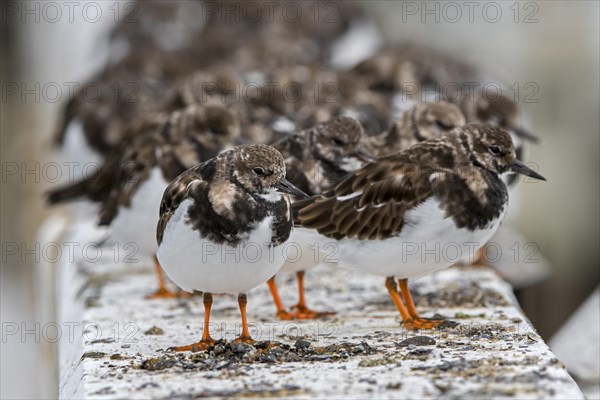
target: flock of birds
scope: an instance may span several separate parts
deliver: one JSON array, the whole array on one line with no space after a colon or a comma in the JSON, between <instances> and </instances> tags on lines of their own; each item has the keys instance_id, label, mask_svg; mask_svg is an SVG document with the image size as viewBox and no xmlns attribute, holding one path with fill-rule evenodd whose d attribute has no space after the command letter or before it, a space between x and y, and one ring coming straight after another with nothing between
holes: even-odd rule
<instances>
[{"instance_id":1,"label":"flock of birds","mask_svg":"<svg viewBox=\"0 0 600 400\"><path fill-rule=\"evenodd\" d=\"M106 89L93 103L81 92L69 102L56 141L64 150L75 143L78 156L103 162L94 175L51 191L48 198L52 205L82 198L97 205L98 224L109 226L111 243L137 243L140 252L154 257L159 286L152 298L177 296L169 288L162 271L183 290L204 292L205 322L200 342L173 348L178 351L206 349L214 343L208 332L213 293L237 293L243 328L239 341L251 343L246 317L247 291L267 281L280 319L309 319L331 314L310 310L304 297L304 272L324 260L334 245L337 265L386 277L385 285L407 328L428 329L442 322L420 317L414 306L407 280L447 267L456 262L475 258L475 251L491 238L507 212L510 172L545 179L518 159L525 142L536 139L519 125L519 111L514 101L504 96L490 100L477 88L472 96L448 97L441 91L432 102L424 94L451 83L460 86L487 79L476 68L429 49L407 43L370 49L360 62L350 65L333 65L332 58L366 51L347 39L371 23L365 13L351 4L337 2L335 19L320 23L308 10L293 24L275 12L274 19L224 21L218 12L201 24L194 17L200 2L140 2L139 23L119 25L112 34L111 57L106 67L89 80ZM282 304L275 281L276 273L297 273L300 302L289 310ZM459 257L424 257L419 245L457 245ZM114 97L112 88L135 83L135 102L125 96ZM290 242L300 251L288 258Z\"/></svg>"}]
</instances>

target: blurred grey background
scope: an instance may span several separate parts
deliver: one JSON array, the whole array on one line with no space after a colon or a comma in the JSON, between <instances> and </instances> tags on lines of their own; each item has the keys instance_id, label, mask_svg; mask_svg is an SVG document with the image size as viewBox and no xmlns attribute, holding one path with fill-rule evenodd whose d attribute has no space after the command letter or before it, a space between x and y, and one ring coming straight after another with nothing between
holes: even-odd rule
<instances>
[{"instance_id":1,"label":"blurred grey background","mask_svg":"<svg viewBox=\"0 0 600 400\"><path fill-rule=\"evenodd\" d=\"M363 3L372 11L390 41L410 41L425 44L474 63L508 86L518 84L520 88L520 105L526 116L527 126L542 139L539 145L529 147L528 159L537 163L548 182L523 184L520 189L521 205L515 221L528 240L538 244L540 252L553 266L552 275L545 281L521 293L522 306L542 336L548 339L598 285L600 260L599 172L600 130L600 62L599 1L477 2L470 11L462 2L430 2L372 1ZM5 244L10 242L33 248L38 227L48 213L41 196L46 185L42 180L36 183L35 175L6 174L12 166L35 168L35 164L52 160L49 141L64 101L47 101L54 96L10 95L14 84L32 88L52 82L58 83L66 90L64 83L81 81L102 62L105 34L115 23L109 7L113 2L101 2L105 16L92 24L76 14L72 23L66 14L54 22L16 13L2 2L2 54L1 160L2 164L1 217L2 265L0 271L1 318L3 323L27 323L28 328L41 319L38 304L43 302L35 276L35 260L31 257L6 257ZM1 398L53 397L56 392L56 371L42 363L45 349L30 335L24 340L3 340L1 354ZM11 2L20 8L26 3L33 9L39 2ZM525 102L527 94L535 102Z\"/></svg>"}]
</instances>

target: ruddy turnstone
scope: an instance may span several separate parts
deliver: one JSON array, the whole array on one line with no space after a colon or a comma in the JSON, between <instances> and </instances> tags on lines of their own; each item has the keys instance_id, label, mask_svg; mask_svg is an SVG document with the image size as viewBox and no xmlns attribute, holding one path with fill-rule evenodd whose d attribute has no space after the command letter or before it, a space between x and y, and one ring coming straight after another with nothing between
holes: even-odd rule
<instances>
[{"instance_id":1,"label":"ruddy turnstone","mask_svg":"<svg viewBox=\"0 0 600 400\"><path fill-rule=\"evenodd\" d=\"M199 65L199 59L188 56L190 43L197 43L197 23L188 12L186 23L179 17L177 22L168 20L189 7L198 10L201 6L168 4L161 5L144 3L139 5L141 22L137 24L122 22L112 32L107 60L103 68L81 85L66 105L62 121L55 135L55 143L62 148L63 157L72 162L102 161L136 130L130 129L131 125L163 110L162 101L169 84L193 72ZM187 22L195 26L183 27Z\"/></svg>"},{"instance_id":2,"label":"ruddy turnstone","mask_svg":"<svg viewBox=\"0 0 600 400\"><path fill-rule=\"evenodd\" d=\"M476 92L473 100L466 96L460 106L464 113L468 122L486 122L500 127L509 131L514 139L518 139L521 142L525 140L536 143L540 140L520 125L520 118L518 106L514 101L503 95L491 98L482 92ZM515 143L515 146L520 147L520 143Z\"/></svg>"},{"instance_id":3,"label":"ruddy turnstone","mask_svg":"<svg viewBox=\"0 0 600 400\"><path fill-rule=\"evenodd\" d=\"M462 85L466 81L479 82L481 77L480 73L475 67L433 49L412 43L399 43L385 47L370 57L355 66L353 70L367 82L369 86L381 91L406 91L408 95L420 97L425 91L443 91L439 88L450 83Z\"/></svg>"},{"instance_id":4,"label":"ruddy turnstone","mask_svg":"<svg viewBox=\"0 0 600 400\"><path fill-rule=\"evenodd\" d=\"M357 169L372 158L362 148L361 141L363 134L363 129L359 122L352 117L340 116L309 129L282 139L272 145L281 152L285 159L288 180L308 194L317 194L330 187L348 173ZM305 271L317 265L318 261L312 248L314 242L306 242L303 236L292 233L291 242L300 247L300 258L288 261L281 267L281 272L296 273L298 284L299 300L291 313L286 310L279 295L274 276L268 281L269 287L277 309L277 316L281 319L310 319L333 314L329 312L317 312L308 308L306 304L304 286L304 279Z\"/></svg>"},{"instance_id":5,"label":"ruddy turnstone","mask_svg":"<svg viewBox=\"0 0 600 400\"><path fill-rule=\"evenodd\" d=\"M386 49L356 68L372 84L381 88L397 91L393 99L422 99L426 98L456 102L464 114L467 122L479 122L488 123L505 129L511 134L517 158L523 159L527 142L538 142L538 138L523 127L519 108L514 100L506 96L511 90L489 76L473 65L432 49L412 44L405 43ZM513 174L504 177L510 190L514 192L517 176ZM482 247L473 263L478 265L487 263ZM511 210L517 202L518 201L511 201ZM510 193L513 199L518 200L514 193Z\"/></svg>"},{"instance_id":6,"label":"ruddy turnstone","mask_svg":"<svg viewBox=\"0 0 600 400\"><path fill-rule=\"evenodd\" d=\"M164 89L164 85L156 80L140 78L127 73L123 73L119 71L92 79L90 84L84 85L69 101L65 108L62 121L55 135L55 143L62 148L63 155L69 162L101 162L114 152L127 137L137 131L131 127L147 116L155 114L158 110L160 96Z\"/></svg>"},{"instance_id":7,"label":"ruddy turnstone","mask_svg":"<svg viewBox=\"0 0 600 400\"><path fill-rule=\"evenodd\" d=\"M365 141L365 145L369 153L379 157L385 155L396 153L422 141L440 136L466 123L464 115L456 105L443 101L438 103L428 102L414 104L411 108L402 113L386 131L378 135L369 137Z\"/></svg>"},{"instance_id":8,"label":"ruddy turnstone","mask_svg":"<svg viewBox=\"0 0 600 400\"><path fill-rule=\"evenodd\" d=\"M389 95L370 89L364 81L358 77L351 71L340 71L335 76L335 80L321 85L323 88L328 89L321 96L324 100L314 112L316 123L325 122L336 116L342 115L351 116L357 119L362 125L367 136L372 136L377 135L384 131L388 126L391 120L391 111ZM331 96L335 93L335 97Z\"/></svg>"},{"instance_id":9,"label":"ruddy turnstone","mask_svg":"<svg viewBox=\"0 0 600 400\"><path fill-rule=\"evenodd\" d=\"M174 111L195 104L207 105L216 104L226 105L234 108L244 104L243 91L244 90L242 78L230 65L224 64L217 64L211 67L204 68L185 77L175 84L167 93L164 101L162 105L165 110Z\"/></svg>"},{"instance_id":10,"label":"ruddy turnstone","mask_svg":"<svg viewBox=\"0 0 600 400\"><path fill-rule=\"evenodd\" d=\"M202 106L196 104L179 111L173 112L166 122L150 132L137 137L121 146L120 150L107 160L103 166L93 175L84 180L63 188L52 191L49 196L49 203L59 203L80 198L87 198L100 204L99 225L110 225L110 236L107 243L116 243L122 246L129 242L138 246L138 254L154 256L157 249L154 233L157 221L156 211L159 207L163 193L169 182L187 169L217 155L224 149L232 145L239 132L239 123L224 106ZM159 290L148 297L172 297L168 290L159 264L155 260L155 268L159 282Z\"/></svg>"},{"instance_id":11,"label":"ruddy turnstone","mask_svg":"<svg viewBox=\"0 0 600 400\"><path fill-rule=\"evenodd\" d=\"M272 144L284 156L289 180L310 195L320 193L338 181L348 173L357 169L372 158L363 148L362 140L364 133L362 126L356 119L346 116L338 116L329 121L286 137Z\"/></svg>"},{"instance_id":12,"label":"ruddy turnstone","mask_svg":"<svg viewBox=\"0 0 600 400\"><path fill-rule=\"evenodd\" d=\"M187 170L169 184L164 193L160 207L160 217L157 228L158 253L157 257L170 279L185 291L203 291L205 312L202 338L198 343L171 348L176 351L196 351L203 350L214 342L209 333L209 324L213 293L228 293L237 294L242 321L242 334L236 341L254 342L249 333L246 316L247 292L275 275L285 261L281 247L290 236L293 224L289 197L282 193L303 197L308 197L285 179L286 168L282 155L272 147L265 145L248 145L235 147L206 162Z\"/></svg>"},{"instance_id":13,"label":"ruddy turnstone","mask_svg":"<svg viewBox=\"0 0 600 400\"><path fill-rule=\"evenodd\" d=\"M274 97L267 94L273 92L275 85L279 85L279 82L272 82L262 71L253 71L240 74L227 64L218 63L212 66L196 72L186 77L175 85L166 96L163 106L166 110L174 110L194 104L208 105L213 104L225 105L240 120L240 124L244 126L239 144L264 144L273 143L275 137L297 131L298 127L288 118L272 107L265 99ZM268 87L263 86L265 80L270 82Z\"/></svg>"},{"instance_id":14,"label":"ruddy turnstone","mask_svg":"<svg viewBox=\"0 0 600 400\"><path fill-rule=\"evenodd\" d=\"M519 125L519 109L514 101L502 95L492 101L481 92L477 92L474 99L466 99L462 102L461 107L465 112L468 121L482 121L506 129L510 134L514 144L515 152L517 158L523 160L526 146L525 141L537 143L538 139ZM509 216L517 204L518 206L518 198L516 195L516 186L518 179L516 174L509 174L502 177L507 185L512 198L516 200L511 203L507 212ZM486 257L486 246L482 246L478 251L475 258L471 263L473 265L490 265Z\"/></svg>"},{"instance_id":15,"label":"ruddy turnstone","mask_svg":"<svg viewBox=\"0 0 600 400\"><path fill-rule=\"evenodd\" d=\"M403 93L403 97L408 97L421 101L442 100L458 103L468 122L482 122L494 124L510 131L522 139L533 141L538 139L523 128L518 117L518 108L515 102L504 95L497 95L493 89L489 95L486 88L491 83L496 87L502 88L501 84L489 78L474 66L433 49L409 43L401 43L384 49L355 66L352 71L370 87L383 93L390 92Z\"/></svg>"},{"instance_id":16,"label":"ruddy turnstone","mask_svg":"<svg viewBox=\"0 0 600 400\"><path fill-rule=\"evenodd\" d=\"M415 308L408 289L408 280L445 268L464 258L472 259L475 250L489 240L502 221L508 202L507 186L501 178L504 173L513 172L544 180L542 176L529 168L516 158L511 136L503 129L479 123L471 123L454 130L442 137L421 142L399 153L380 158L349 175L326 193L293 203L294 221L305 229L311 229L340 246L337 255L340 266L386 277L386 286L407 328L431 328L438 325L440 321L421 318ZM399 278L401 293L397 289L394 277Z\"/></svg>"},{"instance_id":17,"label":"ruddy turnstone","mask_svg":"<svg viewBox=\"0 0 600 400\"><path fill-rule=\"evenodd\" d=\"M316 124L317 113L321 107L327 104L336 104L340 102L336 85L337 74L319 64L311 64L281 65L269 69L259 68L248 71L244 74L244 83L251 89L256 88L256 95L248 96L245 129L245 134L250 141L258 142L271 143L304 129L308 129Z\"/></svg>"},{"instance_id":18,"label":"ruddy turnstone","mask_svg":"<svg viewBox=\"0 0 600 400\"><path fill-rule=\"evenodd\" d=\"M443 100L455 103L464 114L467 122L480 122L492 124L508 130L512 138L517 158L523 159L526 142L536 142L537 138L523 128L517 104L506 95L510 90L475 67L459 59L422 46L406 43L386 48L358 65L351 71L370 88L384 96L392 94L392 105L404 107L412 101L437 101ZM515 173L504 177L511 193L510 209L514 208L520 198L514 194L517 178ZM484 256L486 252L483 246L472 263L478 265L488 263Z\"/></svg>"}]
</instances>

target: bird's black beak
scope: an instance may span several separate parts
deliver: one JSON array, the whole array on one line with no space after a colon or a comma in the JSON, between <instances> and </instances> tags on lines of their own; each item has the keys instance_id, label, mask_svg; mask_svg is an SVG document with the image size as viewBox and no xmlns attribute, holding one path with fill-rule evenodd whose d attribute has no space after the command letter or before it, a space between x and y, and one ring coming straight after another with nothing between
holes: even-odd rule
<instances>
[{"instance_id":1,"label":"bird's black beak","mask_svg":"<svg viewBox=\"0 0 600 400\"><path fill-rule=\"evenodd\" d=\"M540 180L546 181L546 179L542 176L524 164L524 163L517 159L516 159L512 162L511 166L511 170L517 173L521 174Z\"/></svg>"},{"instance_id":2,"label":"bird's black beak","mask_svg":"<svg viewBox=\"0 0 600 400\"><path fill-rule=\"evenodd\" d=\"M531 133L525 129L520 127L513 128L513 132L519 137L530 142L535 143L539 143L539 138Z\"/></svg>"},{"instance_id":3,"label":"bird's black beak","mask_svg":"<svg viewBox=\"0 0 600 400\"><path fill-rule=\"evenodd\" d=\"M283 178L275 185L276 189L284 193L292 194L293 195L302 198L307 198L311 196L309 196L301 190L296 187L287 180L288 179Z\"/></svg>"},{"instance_id":4,"label":"bird's black beak","mask_svg":"<svg viewBox=\"0 0 600 400\"><path fill-rule=\"evenodd\" d=\"M374 161L375 157L374 157L365 150L361 148L360 148L356 151L355 155L357 158L363 161L368 162Z\"/></svg>"}]
</instances>

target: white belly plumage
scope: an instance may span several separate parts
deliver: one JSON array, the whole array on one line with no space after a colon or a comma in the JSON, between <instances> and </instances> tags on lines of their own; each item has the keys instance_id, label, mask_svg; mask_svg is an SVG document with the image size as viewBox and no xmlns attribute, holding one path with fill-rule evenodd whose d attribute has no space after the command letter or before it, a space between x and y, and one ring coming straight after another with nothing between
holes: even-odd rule
<instances>
[{"instance_id":1,"label":"white belly plumage","mask_svg":"<svg viewBox=\"0 0 600 400\"><path fill-rule=\"evenodd\" d=\"M312 268L322 262L328 262L327 255L327 246L324 239L316 231L307 229L300 227L296 227L292 232L288 241L285 245L284 253L285 257L285 262L280 272L293 273L299 271L304 271ZM335 240L329 240L335 242Z\"/></svg>"},{"instance_id":2,"label":"white belly plumage","mask_svg":"<svg viewBox=\"0 0 600 400\"><path fill-rule=\"evenodd\" d=\"M184 290L191 291L195 290L212 293L245 293L251 289L262 284L275 275L284 263L283 245L275 246L271 245L272 229L272 217L267 218L261 222L236 246L215 243L201 236L199 231L193 230L191 225L184 223L193 200L187 199L180 204L165 228L162 242L157 252L158 259L169 278Z\"/></svg>"},{"instance_id":3,"label":"white belly plumage","mask_svg":"<svg viewBox=\"0 0 600 400\"><path fill-rule=\"evenodd\" d=\"M163 194L168 184L163 177L162 173L158 167L154 167L151 171L149 178L144 182L140 186L132 197L130 207L121 207L111 225L110 242L116 242L120 249L133 245L138 247L138 252L144 256L153 256L156 252L157 248L156 237L156 229L159 217L159 209Z\"/></svg>"},{"instance_id":4,"label":"white belly plumage","mask_svg":"<svg viewBox=\"0 0 600 400\"><path fill-rule=\"evenodd\" d=\"M450 266L458 261L473 260L477 249L486 243L498 229L504 215L504 211L484 229L472 231L465 228L457 228L452 218L444 218L444 213L436 199L430 199L407 213L405 219L405 224L400 235L384 240L370 240L344 239L339 241L339 252L337 257L341 268L352 269L386 277L393 276L400 278L416 278Z\"/></svg>"}]
</instances>

